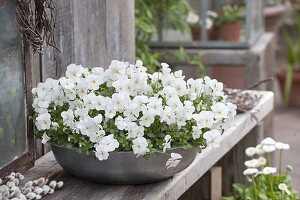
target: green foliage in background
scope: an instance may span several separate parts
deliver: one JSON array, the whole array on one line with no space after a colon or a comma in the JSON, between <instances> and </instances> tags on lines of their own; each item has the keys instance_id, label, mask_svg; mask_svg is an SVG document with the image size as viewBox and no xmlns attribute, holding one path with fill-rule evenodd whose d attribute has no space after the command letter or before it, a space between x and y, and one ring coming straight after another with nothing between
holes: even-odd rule
<instances>
[{"instance_id":1,"label":"green foliage in background","mask_svg":"<svg viewBox=\"0 0 300 200\"><path fill-rule=\"evenodd\" d=\"M221 14L216 18L215 23L218 25L234 23L240 22L240 21L244 20L243 12L244 14L245 12L245 7L243 6L238 6L236 5L234 6L227 5L223 7L222 10Z\"/></svg>"},{"instance_id":2,"label":"green foliage in background","mask_svg":"<svg viewBox=\"0 0 300 200\"><path fill-rule=\"evenodd\" d=\"M288 104L290 97L291 90L294 71L299 71L300 69L300 38L298 37L300 34L300 15L298 12L295 17L296 27L295 31L296 30L294 34L290 33L286 30L283 31L283 35L286 43L287 45L287 57L288 63L286 71L286 77L284 93L284 100L286 104Z\"/></svg>"},{"instance_id":3,"label":"green foliage in background","mask_svg":"<svg viewBox=\"0 0 300 200\"><path fill-rule=\"evenodd\" d=\"M160 64L159 60L160 54L156 52L151 51L149 44L153 34L157 32L158 27L161 28L161 27L168 28L175 30L180 30L181 32L185 32L191 30L186 22L186 17L190 9L189 5L186 0L136 0L135 3L136 43L136 55L137 59L143 60L145 66L151 66L147 68L151 72L156 71ZM179 58L181 58L189 64L197 65L202 68L203 64L202 64L201 60L191 59L189 57L182 49L178 52Z\"/></svg>"}]
</instances>

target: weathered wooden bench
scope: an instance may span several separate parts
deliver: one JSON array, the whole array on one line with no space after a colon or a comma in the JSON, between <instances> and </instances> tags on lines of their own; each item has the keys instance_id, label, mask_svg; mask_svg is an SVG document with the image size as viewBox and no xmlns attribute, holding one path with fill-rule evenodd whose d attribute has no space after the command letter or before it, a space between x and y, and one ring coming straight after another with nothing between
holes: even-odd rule
<instances>
[{"instance_id":1,"label":"weathered wooden bench","mask_svg":"<svg viewBox=\"0 0 300 200\"><path fill-rule=\"evenodd\" d=\"M155 200L178 199L202 177L227 153L232 149L246 136L250 133L252 134L251 130L257 126L273 109L273 100L274 96L272 92L255 92L263 95L262 97L254 109L257 121L251 116L251 112L238 115L235 119L228 123L228 127L223 135L220 147L215 149L211 148L207 148L200 154L198 154L194 162L186 169L176 175L171 179L156 183L140 185L105 185L87 181L73 176L63 171L51 152L48 153L36 161L35 166L24 174L27 179L34 179L48 174L54 171L62 171L57 175L57 179L63 180L65 184L62 190L57 191L53 194L44 198L45 199L59 200L64 199L72 199L117 200L121 199L128 200L151 199ZM220 175L220 169L211 170L212 178L215 179L215 175ZM227 168L223 170L226 171L234 170L235 169ZM215 189L212 193L213 194L219 193ZM242 170L235 173L239 173L242 174ZM244 154L244 152L239 152L240 154ZM213 198L218 199L218 197L210 197Z\"/></svg>"}]
</instances>

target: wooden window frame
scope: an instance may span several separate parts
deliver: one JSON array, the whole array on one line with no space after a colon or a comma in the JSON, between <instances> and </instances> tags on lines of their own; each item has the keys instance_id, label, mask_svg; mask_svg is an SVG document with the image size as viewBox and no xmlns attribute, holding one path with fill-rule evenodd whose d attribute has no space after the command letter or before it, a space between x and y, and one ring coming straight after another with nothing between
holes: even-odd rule
<instances>
[{"instance_id":1,"label":"wooden window frame","mask_svg":"<svg viewBox=\"0 0 300 200\"><path fill-rule=\"evenodd\" d=\"M22 56L24 84L25 106L26 129L26 153L9 163L0 169L0 177L3 177L14 171L23 171L28 169L34 165L35 155L35 144L34 127L34 123L32 117L33 110L32 105L33 101L32 88L34 68L33 67L33 53L31 52L29 44L23 41L22 42ZM4 2L0 0L0 4Z\"/></svg>"}]
</instances>

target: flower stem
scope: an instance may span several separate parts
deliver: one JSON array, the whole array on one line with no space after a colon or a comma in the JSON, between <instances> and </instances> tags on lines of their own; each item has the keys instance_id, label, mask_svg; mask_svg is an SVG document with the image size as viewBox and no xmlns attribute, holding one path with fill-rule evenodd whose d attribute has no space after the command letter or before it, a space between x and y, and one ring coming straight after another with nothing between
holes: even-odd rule
<instances>
[{"instance_id":1,"label":"flower stem","mask_svg":"<svg viewBox=\"0 0 300 200\"><path fill-rule=\"evenodd\" d=\"M279 163L279 176L281 176L282 172L282 150L280 150Z\"/></svg>"},{"instance_id":2,"label":"flower stem","mask_svg":"<svg viewBox=\"0 0 300 200\"><path fill-rule=\"evenodd\" d=\"M256 183L254 177L254 175L252 175L252 179L254 190L254 200L258 200L257 192L257 188Z\"/></svg>"},{"instance_id":3,"label":"flower stem","mask_svg":"<svg viewBox=\"0 0 300 200\"><path fill-rule=\"evenodd\" d=\"M271 163L270 159L271 161L270 157L270 153L267 153L267 166L270 167L270 161Z\"/></svg>"},{"instance_id":4,"label":"flower stem","mask_svg":"<svg viewBox=\"0 0 300 200\"><path fill-rule=\"evenodd\" d=\"M273 177L271 173L269 176L270 187L272 198L273 199L275 199L274 193L273 182Z\"/></svg>"}]
</instances>

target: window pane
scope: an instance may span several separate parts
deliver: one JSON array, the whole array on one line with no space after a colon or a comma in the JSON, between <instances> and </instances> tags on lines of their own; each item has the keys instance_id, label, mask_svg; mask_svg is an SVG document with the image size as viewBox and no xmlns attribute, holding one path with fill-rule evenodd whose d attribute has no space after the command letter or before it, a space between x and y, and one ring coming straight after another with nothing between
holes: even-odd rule
<instances>
[{"instance_id":1,"label":"window pane","mask_svg":"<svg viewBox=\"0 0 300 200\"><path fill-rule=\"evenodd\" d=\"M24 89L24 75L22 59L22 54L21 43L17 28L16 29L15 10L15 4L9 0L7 2L0 6L0 168L9 163L16 158L21 156L26 150L26 127Z\"/></svg>"}]
</instances>

